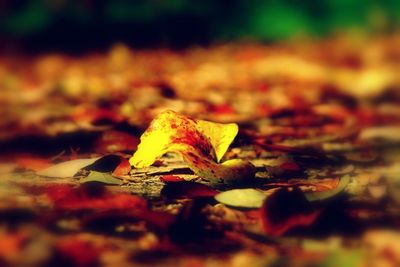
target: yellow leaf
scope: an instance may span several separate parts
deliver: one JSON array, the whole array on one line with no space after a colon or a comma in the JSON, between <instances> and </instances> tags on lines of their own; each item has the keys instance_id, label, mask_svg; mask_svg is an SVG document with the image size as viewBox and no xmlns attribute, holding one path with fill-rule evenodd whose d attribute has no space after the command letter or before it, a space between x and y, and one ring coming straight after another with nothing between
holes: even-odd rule
<instances>
[{"instance_id":1,"label":"yellow leaf","mask_svg":"<svg viewBox=\"0 0 400 267\"><path fill-rule=\"evenodd\" d=\"M220 161L234 139L238 132L238 125L235 123L224 124L211 122L202 120L197 120L197 127L204 135L208 137L214 150L217 162Z\"/></svg>"},{"instance_id":2,"label":"yellow leaf","mask_svg":"<svg viewBox=\"0 0 400 267\"><path fill-rule=\"evenodd\" d=\"M151 123L147 130L143 134L140 139L140 143L136 152L130 160L131 165L137 168L149 167L157 159L167 152L181 152L186 150L190 150L199 155L203 155L206 157L213 157L213 151L212 146L206 137L196 129L196 121L170 110L168 110L159 114Z\"/></svg>"},{"instance_id":3,"label":"yellow leaf","mask_svg":"<svg viewBox=\"0 0 400 267\"><path fill-rule=\"evenodd\" d=\"M222 124L200 120L195 120L182 115L170 110L161 113L153 120L148 128L141 137L141 141L136 152L130 160L130 164L137 168L149 167L155 160L168 152L175 152L181 154L192 170L199 176L214 182L233 182L254 177L254 166L247 161L237 159L229 160L219 164L219 162L225 153L238 132L238 127L235 123L227 124Z\"/></svg>"}]
</instances>

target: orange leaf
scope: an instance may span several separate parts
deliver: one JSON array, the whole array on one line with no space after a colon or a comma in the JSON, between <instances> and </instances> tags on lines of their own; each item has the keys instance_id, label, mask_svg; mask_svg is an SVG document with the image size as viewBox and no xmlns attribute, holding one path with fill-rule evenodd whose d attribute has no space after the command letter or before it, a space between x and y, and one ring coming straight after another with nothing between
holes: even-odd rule
<instances>
[{"instance_id":1,"label":"orange leaf","mask_svg":"<svg viewBox=\"0 0 400 267\"><path fill-rule=\"evenodd\" d=\"M121 176L129 174L130 170L131 172L131 167L128 160L125 158L121 158L121 162L120 163L113 172L113 175L117 176Z\"/></svg>"}]
</instances>

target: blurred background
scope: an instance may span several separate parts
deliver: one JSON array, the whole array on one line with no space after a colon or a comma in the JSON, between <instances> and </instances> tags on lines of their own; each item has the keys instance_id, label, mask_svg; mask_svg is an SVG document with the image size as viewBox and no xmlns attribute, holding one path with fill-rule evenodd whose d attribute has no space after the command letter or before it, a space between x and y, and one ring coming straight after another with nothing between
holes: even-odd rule
<instances>
[{"instance_id":1,"label":"blurred background","mask_svg":"<svg viewBox=\"0 0 400 267\"><path fill-rule=\"evenodd\" d=\"M78 52L96 49L104 49L116 42L122 42L134 47L160 47L180 48L198 44L204 45L211 43L238 40L253 40L265 42L278 41L307 36L322 37L339 33L364 34L387 34L399 28L400 22L400 1L394 0L327 0L321 1L305 0L301 1L291 0L210 0L197 1L181 0L140 0L132 1L116 0L112 1L100 0L68 0L1 0L0 5L0 50L8 52L13 50Z\"/></svg>"}]
</instances>

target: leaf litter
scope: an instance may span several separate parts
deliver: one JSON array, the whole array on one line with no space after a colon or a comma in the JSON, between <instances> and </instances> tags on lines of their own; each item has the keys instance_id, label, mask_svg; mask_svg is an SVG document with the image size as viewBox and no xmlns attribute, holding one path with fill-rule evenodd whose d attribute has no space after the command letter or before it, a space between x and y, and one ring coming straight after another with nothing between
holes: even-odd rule
<instances>
[{"instance_id":1,"label":"leaf litter","mask_svg":"<svg viewBox=\"0 0 400 267\"><path fill-rule=\"evenodd\" d=\"M109 55L99 54L74 58L58 55L33 58L37 66L50 65L54 75L25 63L19 73L7 59L1 62L2 77L15 82L5 83L2 93L9 114L0 122L2 143L0 157L0 265L11 266L54 266L62 263L72 266L331 266L398 266L399 206L399 110L398 79L393 79L398 67L394 56L399 46L396 39L387 38L366 41L366 50L345 39L298 46L293 44L286 47L245 44L189 49L183 53L165 50L133 51L121 45L113 48ZM355 69L343 63L346 54L365 63ZM379 51L383 56L371 56L371 51ZM85 80L79 73L88 73ZM47 101L56 94L57 100Z\"/></svg>"}]
</instances>

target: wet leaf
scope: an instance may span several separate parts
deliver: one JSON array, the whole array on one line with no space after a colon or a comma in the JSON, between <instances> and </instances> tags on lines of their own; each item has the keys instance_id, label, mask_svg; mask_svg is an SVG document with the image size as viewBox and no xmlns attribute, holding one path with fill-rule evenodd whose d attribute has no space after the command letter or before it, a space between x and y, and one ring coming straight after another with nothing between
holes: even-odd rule
<instances>
[{"instance_id":1,"label":"wet leaf","mask_svg":"<svg viewBox=\"0 0 400 267\"><path fill-rule=\"evenodd\" d=\"M73 177L78 171L87 166L92 164L99 159L98 157L96 158L78 159L62 162L54 165L41 171L37 172L38 175L50 177L61 178Z\"/></svg>"},{"instance_id":2,"label":"wet leaf","mask_svg":"<svg viewBox=\"0 0 400 267\"><path fill-rule=\"evenodd\" d=\"M215 196L216 200L221 203L229 206L241 208L260 208L262 205L267 195L261 191L250 188L245 189L235 189L222 192Z\"/></svg>"},{"instance_id":3,"label":"wet leaf","mask_svg":"<svg viewBox=\"0 0 400 267\"><path fill-rule=\"evenodd\" d=\"M116 178L111 175L107 173L103 173L94 171L90 171L89 175L86 177L80 180L81 183L98 182L98 183L114 185L119 185L123 182L120 179Z\"/></svg>"},{"instance_id":4,"label":"wet leaf","mask_svg":"<svg viewBox=\"0 0 400 267\"><path fill-rule=\"evenodd\" d=\"M141 137L141 141L136 152L130 160L130 162L134 167L139 168L147 167L154 163L158 158L168 152L173 152L181 154L192 170L201 177L214 182L236 182L249 179L254 177L255 171L254 167L250 162L238 159L229 160L220 164L218 163L237 134L238 128L236 124L222 124L192 119L184 116L173 111L168 110L159 114L151 123L149 127Z\"/></svg>"}]
</instances>

